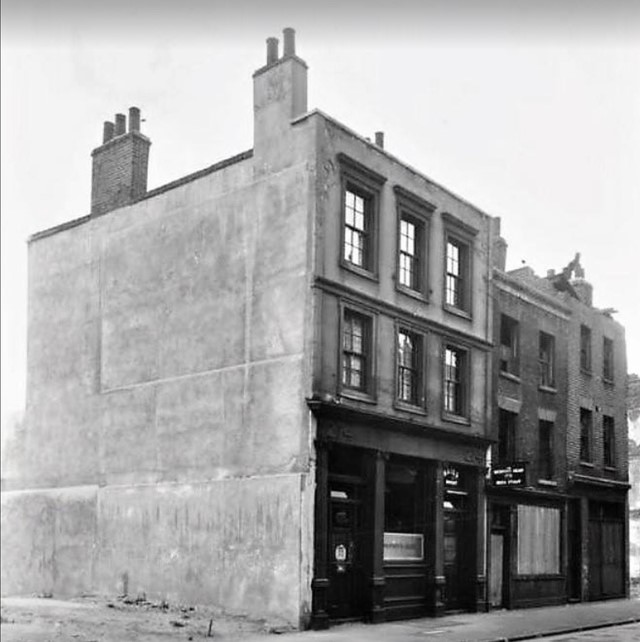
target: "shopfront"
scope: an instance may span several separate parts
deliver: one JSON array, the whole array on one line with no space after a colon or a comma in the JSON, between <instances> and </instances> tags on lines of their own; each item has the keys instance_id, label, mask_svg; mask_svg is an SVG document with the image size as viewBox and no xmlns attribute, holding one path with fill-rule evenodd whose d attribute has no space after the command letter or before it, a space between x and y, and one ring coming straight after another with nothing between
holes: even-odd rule
<instances>
[{"instance_id":1,"label":"shopfront","mask_svg":"<svg viewBox=\"0 0 640 642\"><path fill-rule=\"evenodd\" d=\"M424 430L401 431L399 426L378 426L337 421L320 421L316 446L317 458L315 525L315 557L313 587L313 626L320 628L334 622L357 619L377 622L459 611L472 611L485 608L483 488L484 443L476 439L461 440L457 435L445 442L424 437Z\"/></svg>"}]
</instances>

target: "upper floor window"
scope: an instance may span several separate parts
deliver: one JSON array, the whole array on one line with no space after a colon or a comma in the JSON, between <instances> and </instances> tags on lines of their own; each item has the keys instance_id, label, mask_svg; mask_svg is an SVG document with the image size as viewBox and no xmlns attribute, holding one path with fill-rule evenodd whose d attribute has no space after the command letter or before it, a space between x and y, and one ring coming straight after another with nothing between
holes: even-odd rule
<instances>
[{"instance_id":1,"label":"upper floor window","mask_svg":"<svg viewBox=\"0 0 640 642\"><path fill-rule=\"evenodd\" d=\"M404 329L399 329L398 333L397 358L397 397L399 401L418 406L422 404L422 336Z\"/></svg>"},{"instance_id":2,"label":"upper floor window","mask_svg":"<svg viewBox=\"0 0 640 642\"><path fill-rule=\"evenodd\" d=\"M585 408L580 408L580 460L584 462L591 462L591 444L592 422L592 411Z\"/></svg>"},{"instance_id":3,"label":"upper floor window","mask_svg":"<svg viewBox=\"0 0 640 642\"><path fill-rule=\"evenodd\" d=\"M373 200L370 194L359 190L354 186L348 183L344 197L344 218L345 222L344 239L344 260L356 266L367 270L371 270L372 246L372 220L373 216L372 209Z\"/></svg>"},{"instance_id":4,"label":"upper floor window","mask_svg":"<svg viewBox=\"0 0 640 642\"><path fill-rule=\"evenodd\" d=\"M477 230L457 219L445 212L442 216L445 226L444 303L445 308L454 312L462 312L466 316L470 315L471 311L472 289L472 251L474 239Z\"/></svg>"},{"instance_id":5,"label":"upper floor window","mask_svg":"<svg viewBox=\"0 0 640 642\"><path fill-rule=\"evenodd\" d=\"M420 288L421 267L422 259L420 252L422 230L415 220L403 215L400 221L399 275L399 284L417 292Z\"/></svg>"},{"instance_id":6,"label":"upper floor window","mask_svg":"<svg viewBox=\"0 0 640 642\"><path fill-rule=\"evenodd\" d=\"M342 265L367 275L374 275L376 271L377 236L377 225L380 191L385 179L381 176L342 154L338 154L342 176L342 246L341 259Z\"/></svg>"},{"instance_id":7,"label":"upper floor window","mask_svg":"<svg viewBox=\"0 0 640 642\"><path fill-rule=\"evenodd\" d=\"M540 386L549 387L553 387L555 382L554 364L555 358L555 342L553 336L540 331L539 340L539 382Z\"/></svg>"},{"instance_id":8,"label":"upper floor window","mask_svg":"<svg viewBox=\"0 0 640 642\"><path fill-rule=\"evenodd\" d=\"M467 365L467 359L468 355L466 351L454 346L446 345L444 353L444 409L445 413L461 416L466 416L467 412L468 380Z\"/></svg>"},{"instance_id":9,"label":"upper floor window","mask_svg":"<svg viewBox=\"0 0 640 642\"><path fill-rule=\"evenodd\" d=\"M516 435L518 414L499 408L498 429L499 429L497 449L497 463L504 464L515 462L516 457L516 443L517 433Z\"/></svg>"},{"instance_id":10,"label":"upper floor window","mask_svg":"<svg viewBox=\"0 0 640 642\"><path fill-rule=\"evenodd\" d=\"M554 423L549 421L539 420L538 465L538 474L540 479L550 480L553 476L554 445L553 441Z\"/></svg>"},{"instance_id":11,"label":"upper floor window","mask_svg":"<svg viewBox=\"0 0 640 642\"><path fill-rule=\"evenodd\" d=\"M615 441L614 418L611 416L603 415L602 423L603 433L603 464L607 467L615 467Z\"/></svg>"},{"instance_id":12,"label":"upper floor window","mask_svg":"<svg viewBox=\"0 0 640 642\"><path fill-rule=\"evenodd\" d=\"M463 310L467 310L467 294L469 285L467 276L468 266L468 246L454 238L448 237L446 247L446 272L445 301L446 305Z\"/></svg>"},{"instance_id":13,"label":"upper floor window","mask_svg":"<svg viewBox=\"0 0 640 642\"><path fill-rule=\"evenodd\" d=\"M518 343L519 325L516 320L506 315L501 315L500 330L500 371L512 374L517 375L519 370L518 365Z\"/></svg>"},{"instance_id":14,"label":"upper floor window","mask_svg":"<svg viewBox=\"0 0 640 642\"><path fill-rule=\"evenodd\" d=\"M614 379L614 364L613 341L605 336L603 339L603 378L608 381L612 382Z\"/></svg>"},{"instance_id":15,"label":"upper floor window","mask_svg":"<svg viewBox=\"0 0 640 642\"><path fill-rule=\"evenodd\" d=\"M370 389L372 376L372 355L371 351L372 325L372 318L349 309L345 308L343 317L342 336L342 387L367 393Z\"/></svg>"},{"instance_id":16,"label":"upper floor window","mask_svg":"<svg viewBox=\"0 0 640 642\"><path fill-rule=\"evenodd\" d=\"M590 372L591 370L591 332L590 328L584 325L581 325L580 330L580 366L583 371Z\"/></svg>"},{"instance_id":17,"label":"upper floor window","mask_svg":"<svg viewBox=\"0 0 640 642\"><path fill-rule=\"evenodd\" d=\"M394 189L397 201L398 217L398 251L397 284L400 289L406 290L426 296L427 287L427 248L429 217L435 207L398 185Z\"/></svg>"}]
</instances>

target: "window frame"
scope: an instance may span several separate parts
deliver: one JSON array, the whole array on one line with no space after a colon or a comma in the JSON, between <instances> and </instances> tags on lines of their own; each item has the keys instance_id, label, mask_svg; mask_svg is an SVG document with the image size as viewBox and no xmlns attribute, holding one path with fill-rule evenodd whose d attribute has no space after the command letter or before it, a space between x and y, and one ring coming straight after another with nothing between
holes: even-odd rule
<instances>
[{"instance_id":1,"label":"window frame","mask_svg":"<svg viewBox=\"0 0 640 642\"><path fill-rule=\"evenodd\" d=\"M443 280L442 301L443 309L448 312L468 319L472 319L474 271L473 266L474 245L478 230L456 218L447 212L443 212L442 217L444 230L443 259ZM448 269L449 258L448 249L449 244L457 246L459 251L459 262L462 266L460 270L461 274L456 276L462 283L461 304L452 304L447 301L448 283L449 274Z\"/></svg>"},{"instance_id":2,"label":"window frame","mask_svg":"<svg viewBox=\"0 0 640 642\"><path fill-rule=\"evenodd\" d=\"M340 172L340 236L339 263L341 267L366 278L378 280L379 231L380 203L382 196L382 191L386 178L344 154L340 152L337 156ZM346 197L347 191L357 194L365 200L365 208L364 225L368 239L366 247L363 247L363 265L359 265L348 260L345 256L347 222L346 218Z\"/></svg>"},{"instance_id":3,"label":"window frame","mask_svg":"<svg viewBox=\"0 0 640 642\"><path fill-rule=\"evenodd\" d=\"M555 336L540 329L539 333L538 350L538 384L539 388L555 390L556 382L556 347ZM542 360L543 339L549 341L549 358L547 362ZM543 363L546 364L545 372L547 376L543 377Z\"/></svg>"},{"instance_id":4,"label":"window frame","mask_svg":"<svg viewBox=\"0 0 640 642\"><path fill-rule=\"evenodd\" d=\"M553 480L555 473L554 458L555 422L540 418L538 420L538 479L548 481ZM543 435L547 438L543 442ZM545 435L544 430L548 431Z\"/></svg>"},{"instance_id":5,"label":"window frame","mask_svg":"<svg viewBox=\"0 0 640 642\"><path fill-rule=\"evenodd\" d=\"M442 416L444 420L452 421L458 423L470 424L469 415L471 386L470 375L470 371L471 351L466 347L461 346L459 343L445 339L442 346ZM460 387L460 412L452 411L447 408L447 350L452 350L462 357L462 363L458 370L461 376Z\"/></svg>"},{"instance_id":6,"label":"window frame","mask_svg":"<svg viewBox=\"0 0 640 642\"><path fill-rule=\"evenodd\" d=\"M615 439L615 420L612 415L604 414L602 416L602 428L603 450L603 464L604 468L616 468Z\"/></svg>"},{"instance_id":7,"label":"window frame","mask_svg":"<svg viewBox=\"0 0 640 642\"><path fill-rule=\"evenodd\" d=\"M581 406L579 410L579 423L580 427L579 440L579 461L584 464L592 465L593 457L593 411L592 409ZM583 421L583 417L588 418L589 419L588 424Z\"/></svg>"},{"instance_id":8,"label":"window frame","mask_svg":"<svg viewBox=\"0 0 640 642\"><path fill-rule=\"evenodd\" d=\"M500 319L499 354L499 373L519 377L520 371L520 324L518 320L501 312ZM505 319L509 319L509 324L511 328L511 335L512 343L510 346L512 355L508 361L507 368L503 368L503 340L502 342L504 323ZM513 365L510 368L509 363Z\"/></svg>"},{"instance_id":9,"label":"window frame","mask_svg":"<svg viewBox=\"0 0 640 642\"><path fill-rule=\"evenodd\" d=\"M338 374L337 379L339 396L372 403L376 403L376 354L375 347L376 343L377 319L376 313L362 306L345 301L340 301L340 317L338 331ZM363 339L365 360L365 368L364 372L365 384L362 388L358 388L345 384L343 380L344 374L344 340L346 328L346 314L357 316L364 320L366 324L365 331L366 335Z\"/></svg>"},{"instance_id":10,"label":"window frame","mask_svg":"<svg viewBox=\"0 0 640 642\"><path fill-rule=\"evenodd\" d=\"M592 332L590 327L584 324L580 324L580 368L582 372L589 374L592 372Z\"/></svg>"},{"instance_id":11,"label":"window frame","mask_svg":"<svg viewBox=\"0 0 640 642\"><path fill-rule=\"evenodd\" d=\"M426 374L426 337L424 333L407 324L397 321L395 325L395 373L394 378L395 388L394 399L396 408L418 412L422 414L426 413L426 394L425 390ZM400 396L400 371L401 367L400 360L399 347L400 333L406 333L417 341L417 354L414 355L414 369L416 372L416 383L415 400L411 401L404 399Z\"/></svg>"},{"instance_id":12,"label":"window frame","mask_svg":"<svg viewBox=\"0 0 640 642\"><path fill-rule=\"evenodd\" d=\"M603 381L610 383L614 383L615 371L614 344L614 340L604 335L602 345L602 373Z\"/></svg>"},{"instance_id":13,"label":"window frame","mask_svg":"<svg viewBox=\"0 0 640 642\"><path fill-rule=\"evenodd\" d=\"M419 298L425 301L429 300L429 267L430 225L431 215L435 210L435 206L409 191L398 185L393 187L396 199L396 214L397 218L396 229L397 236L396 249L396 269L395 282L397 290L407 295ZM413 224L416 230L416 238L414 239L417 281L414 287L401 282L402 232L402 226L403 220Z\"/></svg>"},{"instance_id":14,"label":"window frame","mask_svg":"<svg viewBox=\"0 0 640 642\"><path fill-rule=\"evenodd\" d=\"M500 465L513 464L517 459L517 438L519 418L519 414L503 408L498 408L498 440L496 446L496 464ZM506 442L502 439L503 432L507 432L508 436ZM503 424L503 417L506 418ZM508 421L507 416L510 416ZM503 451L506 451L506 455Z\"/></svg>"}]
</instances>

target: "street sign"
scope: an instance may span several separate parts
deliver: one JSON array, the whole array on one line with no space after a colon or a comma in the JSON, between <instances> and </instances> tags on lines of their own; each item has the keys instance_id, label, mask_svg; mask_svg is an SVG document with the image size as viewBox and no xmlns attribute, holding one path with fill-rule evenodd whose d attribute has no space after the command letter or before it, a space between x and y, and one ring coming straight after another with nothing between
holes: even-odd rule
<instances>
[{"instance_id":1,"label":"street sign","mask_svg":"<svg viewBox=\"0 0 640 642\"><path fill-rule=\"evenodd\" d=\"M526 482L525 466L524 462L516 462L506 465L498 465L491 470L491 482L494 487L513 487L524 486Z\"/></svg>"}]
</instances>

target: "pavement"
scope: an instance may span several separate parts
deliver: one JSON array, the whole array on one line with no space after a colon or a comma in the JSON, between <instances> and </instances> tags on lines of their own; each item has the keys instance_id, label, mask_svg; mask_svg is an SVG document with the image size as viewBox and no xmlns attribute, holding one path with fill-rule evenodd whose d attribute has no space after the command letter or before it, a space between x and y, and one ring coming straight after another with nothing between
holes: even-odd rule
<instances>
[{"instance_id":1,"label":"pavement","mask_svg":"<svg viewBox=\"0 0 640 642\"><path fill-rule=\"evenodd\" d=\"M413 642L513 642L632 623L640 621L640 598L628 600L615 600L526 609L493 611L488 613L461 614L436 618L425 618L373 625L359 623L338 625L324 631L310 631L282 635L282 642ZM252 641L261 639L251 637Z\"/></svg>"},{"instance_id":2,"label":"pavement","mask_svg":"<svg viewBox=\"0 0 640 642\"><path fill-rule=\"evenodd\" d=\"M378 624L352 623L332 626L329 630L281 633L263 621L253 621L247 616L229 616L208 607L189 607L150 602L145 600L111 599L89 596L65 600L36 597L2 598L2 612L0 634L2 642L184 642L188 640L215 639L240 642L266 642L276 636L282 642L510 642L591 631L590 640L635 640L637 624L625 627L621 625L640 622L640 598L507 611L450 615L438 618L425 618Z\"/></svg>"}]
</instances>

